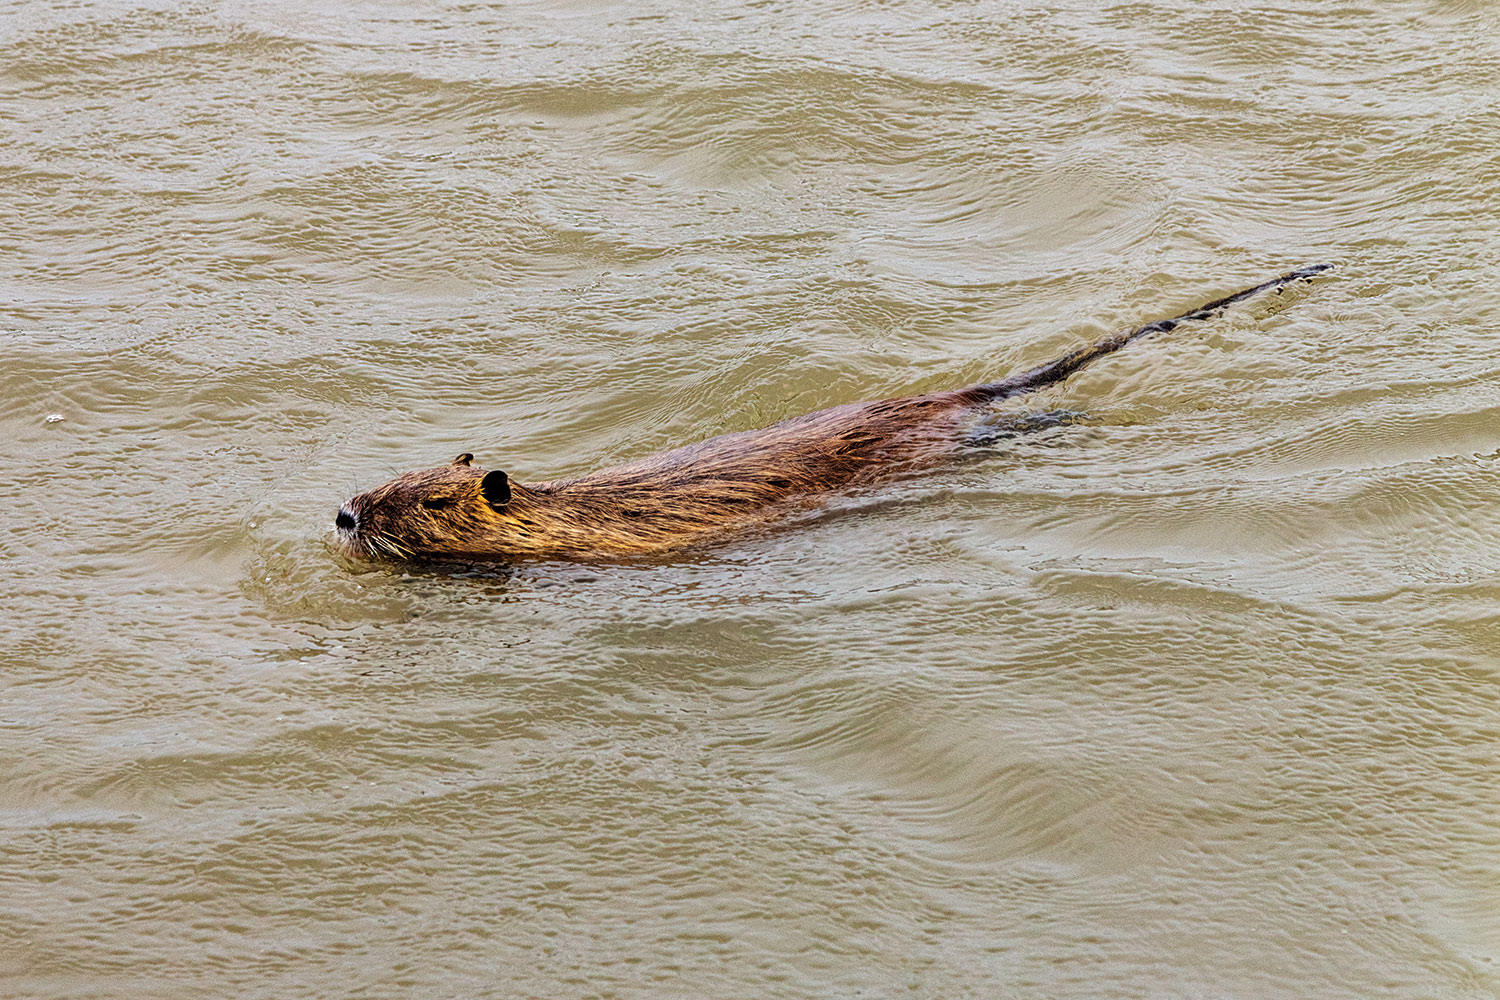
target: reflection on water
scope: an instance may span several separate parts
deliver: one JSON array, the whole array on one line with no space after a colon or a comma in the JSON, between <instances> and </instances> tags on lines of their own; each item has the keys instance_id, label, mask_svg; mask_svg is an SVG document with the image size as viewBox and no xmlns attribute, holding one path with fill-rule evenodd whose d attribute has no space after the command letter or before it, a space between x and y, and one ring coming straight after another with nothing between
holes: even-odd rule
<instances>
[{"instance_id":1,"label":"reflection on water","mask_svg":"<svg viewBox=\"0 0 1500 1000\"><path fill-rule=\"evenodd\" d=\"M1500 992L1499 710L1500 400L1498 26L1489 9L1449 2L1275 10L1230 4L572 5L550 1L498 7L13 5L0 12L0 337L4 697L0 699L0 993L19 996L1300 996L1488 997ZM1246 310L1134 346L1026 405L1084 414L946 471L841 502L803 525L674 562L452 574L348 566L326 544L337 502L364 487L466 450L524 480L562 475L840 402L989 378L1306 262L1343 263L1289 310Z\"/></svg>"}]
</instances>

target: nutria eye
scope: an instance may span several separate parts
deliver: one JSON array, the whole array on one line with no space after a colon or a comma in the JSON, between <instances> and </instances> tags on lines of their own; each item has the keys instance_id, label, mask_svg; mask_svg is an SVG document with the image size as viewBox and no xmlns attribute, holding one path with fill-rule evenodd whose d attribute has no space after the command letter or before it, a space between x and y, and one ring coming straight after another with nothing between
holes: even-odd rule
<instances>
[{"instance_id":1,"label":"nutria eye","mask_svg":"<svg viewBox=\"0 0 1500 1000\"><path fill-rule=\"evenodd\" d=\"M437 510L444 509L452 506L455 501L451 498L428 498L420 501L421 506L428 509Z\"/></svg>"}]
</instances>

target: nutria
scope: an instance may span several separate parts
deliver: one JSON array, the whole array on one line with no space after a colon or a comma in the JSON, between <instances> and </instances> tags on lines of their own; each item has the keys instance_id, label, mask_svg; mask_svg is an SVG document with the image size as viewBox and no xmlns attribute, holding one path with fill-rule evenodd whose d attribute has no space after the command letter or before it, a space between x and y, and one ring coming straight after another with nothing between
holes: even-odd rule
<instances>
[{"instance_id":1,"label":"nutria","mask_svg":"<svg viewBox=\"0 0 1500 1000\"><path fill-rule=\"evenodd\" d=\"M474 467L471 454L461 454L447 466L408 473L346 502L335 520L339 545L352 555L415 560L459 561L618 558L679 549L790 512L817 495L888 479L973 445L989 404L1050 385L1137 338L1211 316L1230 304L1328 270L1329 264L1300 269L1184 313L1115 335L1036 368L999 381L948 391L840 405L755 430L728 434L579 477L524 485L510 480L505 473Z\"/></svg>"}]
</instances>

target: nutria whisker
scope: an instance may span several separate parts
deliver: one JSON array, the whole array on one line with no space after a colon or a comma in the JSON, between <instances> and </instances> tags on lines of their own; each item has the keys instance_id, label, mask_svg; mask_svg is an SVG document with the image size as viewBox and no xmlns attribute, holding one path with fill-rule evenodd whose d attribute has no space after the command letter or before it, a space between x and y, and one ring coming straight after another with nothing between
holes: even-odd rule
<instances>
[{"instance_id":1,"label":"nutria whisker","mask_svg":"<svg viewBox=\"0 0 1500 1000\"><path fill-rule=\"evenodd\" d=\"M350 499L339 512L337 537L345 550L403 561L419 559L460 562L619 558L676 550L812 507L820 496L902 476L995 439L986 437L982 423L994 403L1056 384L1095 360L1139 338L1216 315L1231 304L1322 274L1330 265L1316 265L1296 270L1177 315L1115 334L1048 363L997 381L954 390L840 405L750 431L727 434L578 477L528 484L513 482L503 471L477 468L470 453L461 454L446 466L407 473Z\"/></svg>"}]
</instances>

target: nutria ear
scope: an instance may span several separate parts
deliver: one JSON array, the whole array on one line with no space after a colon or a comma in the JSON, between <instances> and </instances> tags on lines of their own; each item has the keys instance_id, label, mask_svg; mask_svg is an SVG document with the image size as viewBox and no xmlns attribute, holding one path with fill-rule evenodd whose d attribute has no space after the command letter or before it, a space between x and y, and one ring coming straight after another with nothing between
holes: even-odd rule
<instances>
[{"instance_id":1,"label":"nutria ear","mask_svg":"<svg viewBox=\"0 0 1500 1000\"><path fill-rule=\"evenodd\" d=\"M498 470L494 470L487 473L481 481L481 490L487 502L493 507L497 509L507 504L511 499L512 493L507 474Z\"/></svg>"},{"instance_id":2,"label":"nutria ear","mask_svg":"<svg viewBox=\"0 0 1500 1000\"><path fill-rule=\"evenodd\" d=\"M465 467L470 466L474 456L470 453L462 453L452 460L450 466Z\"/></svg>"}]
</instances>

